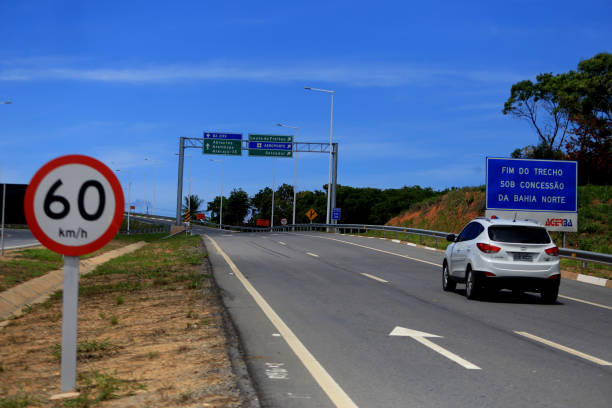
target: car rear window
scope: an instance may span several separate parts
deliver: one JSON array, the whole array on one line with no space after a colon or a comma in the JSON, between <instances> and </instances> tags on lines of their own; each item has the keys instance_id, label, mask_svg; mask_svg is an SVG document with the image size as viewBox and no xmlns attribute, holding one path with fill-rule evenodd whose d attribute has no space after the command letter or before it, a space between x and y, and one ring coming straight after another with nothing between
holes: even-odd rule
<instances>
[{"instance_id":1,"label":"car rear window","mask_svg":"<svg viewBox=\"0 0 612 408\"><path fill-rule=\"evenodd\" d=\"M550 238L547 232L544 228L520 226L490 226L488 229L489 238L494 241L500 242L511 243L540 244L546 244L550 243Z\"/></svg>"}]
</instances>

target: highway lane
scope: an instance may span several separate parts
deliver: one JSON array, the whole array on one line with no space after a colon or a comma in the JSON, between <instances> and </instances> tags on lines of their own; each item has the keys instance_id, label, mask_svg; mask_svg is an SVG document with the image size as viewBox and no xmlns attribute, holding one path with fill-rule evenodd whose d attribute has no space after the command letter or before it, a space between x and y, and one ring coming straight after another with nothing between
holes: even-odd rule
<instances>
[{"instance_id":1,"label":"highway lane","mask_svg":"<svg viewBox=\"0 0 612 408\"><path fill-rule=\"evenodd\" d=\"M612 310L563 299L555 305L540 305L539 297L527 295L517 298L508 293L486 301L468 302L460 293L443 293L440 288L440 253L378 240L322 234L222 234L214 237L232 260L358 406L445 406L604 406L609 405L612 395L607 385L612 378L610 368L552 348L517 333L525 332L572 348L607 361L612 361L611 341ZM468 370L408 337L389 337L396 325L442 336L430 340L481 368L481 370ZM587 296L590 290L575 282L563 281L562 291L576 287ZM593 292L609 305L610 298L593 286ZM388 281L383 283L364 274ZM211 256L214 267L219 260ZM433 264L410 259L420 259Z\"/></svg>"},{"instance_id":2,"label":"highway lane","mask_svg":"<svg viewBox=\"0 0 612 408\"><path fill-rule=\"evenodd\" d=\"M4 242L4 249L6 250L38 245L39 243L37 240L28 229L5 229Z\"/></svg>"},{"instance_id":3,"label":"highway lane","mask_svg":"<svg viewBox=\"0 0 612 408\"><path fill-rule=\"evenodd\" d=\"M612 373L610 368L554 348L517 333L524 332L561 344L611 362L612 310L563 299L555 305L542 305L537 296L526 295L517 298L508 293L486 301L469 302L459 293L443 293L440 288L440 253L379 240L328 234L242 234L210 233L230 258L352 400L361 407L448 406L608 406L612 396L609 386ZM290 379L268 378L264 364L257 358L251 366L268 406L334 406L323 397L286 347L278 346L274 363L287 358ZM396 325L442 336L428 340L478 366L481 370L469 370L409 337L389 337ZM249 351L265 350L256 344L271 339L269 323L256 314L237 323ZM611 305L610 296L596 288L583 288L584 284L562 281L562 294L567 288L588 296L591 289L601 303ZM237 299L246 296L238 287L227 285L234 278L228 273L219 280L226 297ZM307 398L287 400L283 387L305 391ZM224 263L207 242L215 271Z\"/></svg>"}]
</instances>

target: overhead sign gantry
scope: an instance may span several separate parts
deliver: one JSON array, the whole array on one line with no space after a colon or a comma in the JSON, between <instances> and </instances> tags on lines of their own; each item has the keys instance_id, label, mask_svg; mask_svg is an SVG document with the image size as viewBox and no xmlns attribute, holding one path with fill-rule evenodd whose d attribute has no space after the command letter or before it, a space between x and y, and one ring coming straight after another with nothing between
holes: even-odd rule
<instances>
[{"instance_id":1,"label":"overhead sign gantry","mask_svg":"<svg viewBox=\"0 0 612 408\"><path fill-rule=\"evenodd\" d=\"M249 134L249 140L243 140L242 134L217 132L204 132L203 137L199 138L179 137L179 153L176 214L176 225L182 224L181 216L184 157L184 150L190 148L199 149L206 154L242 156L242 150L249 150L249 156L293 158L293 152L308 153L330 153L330 143L294 142L293 136L277 135ZM332 177L330 197L331 208L335 208L336 204L338 149L338 143L332 143Z\"/></svg>"}]
</instances>

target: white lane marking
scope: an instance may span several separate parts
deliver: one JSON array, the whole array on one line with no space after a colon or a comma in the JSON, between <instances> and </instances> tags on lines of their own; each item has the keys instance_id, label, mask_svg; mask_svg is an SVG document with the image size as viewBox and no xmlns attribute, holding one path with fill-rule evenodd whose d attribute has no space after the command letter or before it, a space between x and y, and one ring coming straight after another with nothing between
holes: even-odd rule
<instances>
[{"instance_id":1,"label":"white lane marking","mask_svg":"<svg viewBox=\"0 0 612 408\"><path fill-rule=\"evenodd\" d=\"M380 282L384 283L388 283L389 282L385 280L380 278L373 275L372 275L365 273L361 273L361 275L365 276L371 279L373 279Z\"/></svg>"},{"instance_id":2,"label":"white lane marking","mask_svg":"<svg viewBox=\"0 0 612 408\"><path fill-rule=\"evenodd\" d=\"M319 255L309 252L307 252L307 254L313 257L319 258Z\"/></svg>"},{"instance_id":3,"label":"white lane marking","mask_svg":"<svg viewBox=\"0 0 612 408\"><path fill-rule=\"evenodd\" d=\"M346 241L341 240L332 238L316 236L317 235L307 235L307 236L336 241L343 243L360 247L368 249L375 251L392 255L412 260L432 265L436 266L440 266L440 264L427 261L416 258L379 249L370 247L363 245Z\"/></svg>"},{"instance_id":4,"label":"white lane marking","mask_svg":"<svg viewBox=\"0 0 612 408\"><path fill-rule=\"evenodd\" d=\"M297 337L246 278L233 262L210 236L205 235L213 244L215 248L222 256L260 308L279 332L293 351L323 390L337 407L357 408L357 406L352 400L314 357Z\"/></svg>"},{"instance_id":5,"label":"white lane marking","mask_svg":"<svg viewBox=\"0 0 612 408\"><path fill-rule=\"evenodd\" d=\"M267 367L266 370L266 374L269 379L278 379L285 380L289 378L288 371L283 367L285 363L265 363Z\"/></svg>"},{"instance_id":6,"label":"white lane marking","mask_svg":"<svg viewBox=\"0 0 612 408\"><path fill-rule=\"evenodd\" d=\"M396 243L400 243L401 241L397 239L392 239L392 242Z\"/></svg>"},{"instance_id":7,"label":"white lane marking","mask_svg":"<svg viewBox=\"0 0 612 408\"><path fill-rule=\"evenodd\" d=\"M286 246L286 243L279 241L278 243L281 245Z\"/></svg>"},{"instance_id":8,"label":"white lane marking","mask_svg":"<svg viewBox=\"0 0 612 408\"><path fill-rule=\"evenodd\" d=\"M437 251L435 248L427 247L425 247L426 250Z\"/></svg>"},{"instance_id":9,"label":"white lane marking","mask_svg":"<svg viewBox=\"0 0 612 408\"><path fill-rule=\"evenodd\" d=\"M275 337L280 337L282 336L278 333L273 333L272 336Z\"/></svg>"},{"instance_id":10,"label":"white lane marking","mask_svg":"<svg viewBox=\"0 0 612 408\"><path fill-rule=\"evenodd\" d=\"M605 305L600 304L584 300L563 295L558 295L558 297L570 300L587 304L598 307L603 308L610 310L612 310L612 307Z\"/></svg>"},{"instance_id":11,"label":"white lane marking","mask_svg":"<svg viewBox=\"0 0 612 408\"><path fill-rule=\"evenodd\" d=\"M582 358L600 365L608 366L612 365L612 363L598 358L579 351L545 339L526 332L514 331L515 333L528 338L535 341L545 344L551 347L571 354Z\"/></svg>"},{"instance_id":12,"label":"white lane marking","mask_svg":"<svg viewBox=\"0 0 612 408\"><path fill-rule=\"evenodd\" d=\"M457 355L426 339L426 337L441 338L441 336L409 329L403 327L397 326L388 336L405 336L410 337L458 364L467 369L476 370L480 370L481 368Z\"/></svg>"},{"instance_id":13,"label":"white lane marking","mask_svg":"<svg viewBox=\"0 0 612 408\"><path fill-rule=\"evenodd\" d=\"M408 246L416 247L418 246L414 243L407 243Z\"/></svg>"}]
</instances>

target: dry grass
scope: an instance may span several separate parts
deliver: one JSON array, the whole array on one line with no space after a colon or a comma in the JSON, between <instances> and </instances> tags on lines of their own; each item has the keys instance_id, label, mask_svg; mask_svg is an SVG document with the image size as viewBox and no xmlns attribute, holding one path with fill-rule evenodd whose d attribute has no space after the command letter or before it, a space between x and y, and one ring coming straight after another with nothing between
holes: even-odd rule
<instances>
[{"instance_id":1,"label":"dry grass","mask_svg":"<svg viewBox=\"0 0 612 408\"><path fill-rule=\"evenodd\" d=\"M132 254L126 255L109 262L81 280L79 306L77 387L81 394L78 398L62 402L52 402L48 398L59 391L60 378L59 345L61 341L61 303L58 295L45 304L34 307L30 312L13 321L0 332L0 406L83 407L183 407L188 406L237 407L243 404L226 350L226 339L221 316L222 306L210 277L200 237L183 237L150 244Z\"/></svg>"}]
</instances>

